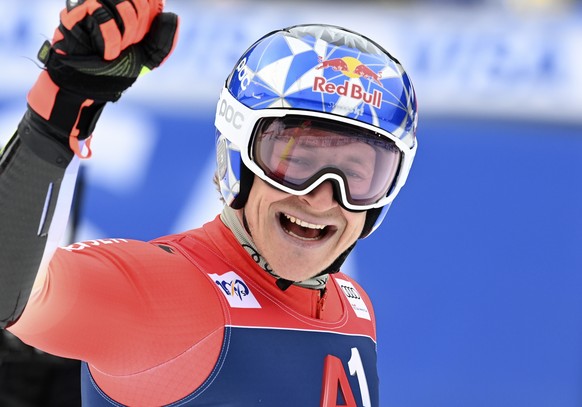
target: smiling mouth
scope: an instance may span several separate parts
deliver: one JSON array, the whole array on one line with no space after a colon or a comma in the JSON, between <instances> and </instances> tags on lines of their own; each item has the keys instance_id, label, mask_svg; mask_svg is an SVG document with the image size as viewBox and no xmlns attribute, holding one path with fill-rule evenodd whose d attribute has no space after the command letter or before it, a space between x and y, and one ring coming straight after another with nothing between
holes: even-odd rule
<instances>
[{"instance_id":1,"label":"smiling mouth","mask_svg":"<svg viewBox=\"0 0 582 407\"><path fill-rule=\"evenodd\" d=\"M331 226L320 224L313 224L283 213L281 213L279 217L280 223L283 229L288 234L303 241L315 241L323 239L330 232Z\"/></svg>"}]
</instances>

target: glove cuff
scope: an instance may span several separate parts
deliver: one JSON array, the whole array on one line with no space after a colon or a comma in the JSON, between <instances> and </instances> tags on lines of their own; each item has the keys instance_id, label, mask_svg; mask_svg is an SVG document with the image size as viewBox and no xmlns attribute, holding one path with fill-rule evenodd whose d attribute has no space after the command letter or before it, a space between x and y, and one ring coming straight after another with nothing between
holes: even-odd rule
<instances>
[{"instance_id":1,"label":"glove cuff","mask_svg":"<svg viewBox=\"0 0 582 407\"><path fill-rule=\"evenodd\" d=\"M60 133L67 138L71 133L76 134L80 140L88 138L92 133L99 117L106 103L102 101L96 101L73 93L65 90L57 86L50 77L47 71L43 71L33 86L28 94L27 101L30 108L40 116L46 120Z\"/></svg>"},{"instance_id":2,"label":"glove cuff","mask_svg":"<svg viewBox=\"0 0 582 407\"><path fill-rule=\"evenodd\" d=\"M43 71L28 94L27 100L29 108L48 122L57 138L61 141L69 139L69 144L75 153L79 154L78 140L84 140L90 137L102 112L106 102L89 99L62 89L53 82L47 71Z\"/></svg>"}]
</instances>

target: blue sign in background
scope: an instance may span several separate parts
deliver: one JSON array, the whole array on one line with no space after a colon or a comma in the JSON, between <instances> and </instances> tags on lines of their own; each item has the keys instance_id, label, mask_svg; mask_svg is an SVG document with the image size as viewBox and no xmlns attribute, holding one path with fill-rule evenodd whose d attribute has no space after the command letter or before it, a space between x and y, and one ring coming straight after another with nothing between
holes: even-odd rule
<instances>
[{"instance_id":1,"label":"blue sign in background","mask_svg":"<svg viewBox=\"0 0 582 407\"><path fill-rule=\"evenodd\" d=\"M182 38L173 58L161 69L141 79L119 102L106 108L94 137L94 157L84 165L86 185L82 203L82 221L76 238L126 237L146 240L198 226L220 211L219 196L211 181L214 158L213 108L222 82L239 55L255 39L272 29L291 24L318 21L344 25L378 39L400 59L416 83L420 109L419 150L408 182L391 208L382 226L370 237L359 243L346 268L366 289L374 301L378 325L380 392L383 407L581 407L582 399L582 75L580 16L539 15L530 18L481 10L381 8L360 3L339 7L330 3L277 6L234 4L229 9L209 2L167 1L182 17ZM24 108L24 95L39 71L30 61L44 37L51 35L62 2L33 0L28 10L8 2L0 31L0 141L5 141L15 127Z\"/></svg>"},{"instance_id":2,"label":"blue sign in background","mask_svg":"<svg viewBox=\"0 0 582 407\"><path fill-rule=\"evenodd\" d=\"M555 406L572 407L582 405L582 215L582 195L579 178L582 173L582 140L579 127L549 123L523 123L507 121L450 118L424 121L420 132L421 146L409 184L393 207L379 233L358 247L358 274L374 300L379 321L380 367L384 406L483 406Z\"/></svg>"}]
</instances>

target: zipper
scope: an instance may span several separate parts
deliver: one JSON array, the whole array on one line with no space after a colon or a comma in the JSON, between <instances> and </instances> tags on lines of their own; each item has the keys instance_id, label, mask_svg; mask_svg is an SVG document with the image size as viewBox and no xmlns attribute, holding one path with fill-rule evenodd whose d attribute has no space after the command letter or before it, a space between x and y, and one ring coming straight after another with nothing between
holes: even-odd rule
<instances>
[{"instance_id":1,"label":"zipper","mask_svg":"<svg viewBox=\"0 0 582 407\"><path fill-rule=\"evenodd\" d=\"M325 307L325 303L327 298L327 288L322 288L324 289L318 290L320 292L316 301L316 308L315 317L318 319L322 319L322 315Z\"/></svg>"}]
</instances>

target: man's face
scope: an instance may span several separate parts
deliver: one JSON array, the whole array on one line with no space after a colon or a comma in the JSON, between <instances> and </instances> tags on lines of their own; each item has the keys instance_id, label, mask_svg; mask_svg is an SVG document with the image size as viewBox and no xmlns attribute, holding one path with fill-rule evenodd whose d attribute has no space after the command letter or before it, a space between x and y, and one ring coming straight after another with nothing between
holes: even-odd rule
<instances>
[{"instance_id":1,"label":"man's face","mask_svg":"<svg viewBox=\"0 0 582 407\"><path fill-rule=\"evenodd\" d=\"M366 216L366 212L351 212L344 209L334 200L331 182L326 181L310 193L302 196L294 196L276 189L255 176L254 181L244 211L251 234L258 250L264 257L276 274L283 278L294 281L303 281L316 275L326 268L343 252L356 241L362 232ZM242 218L241 211L237 211Z\"/></svg>"}]
</instances>

